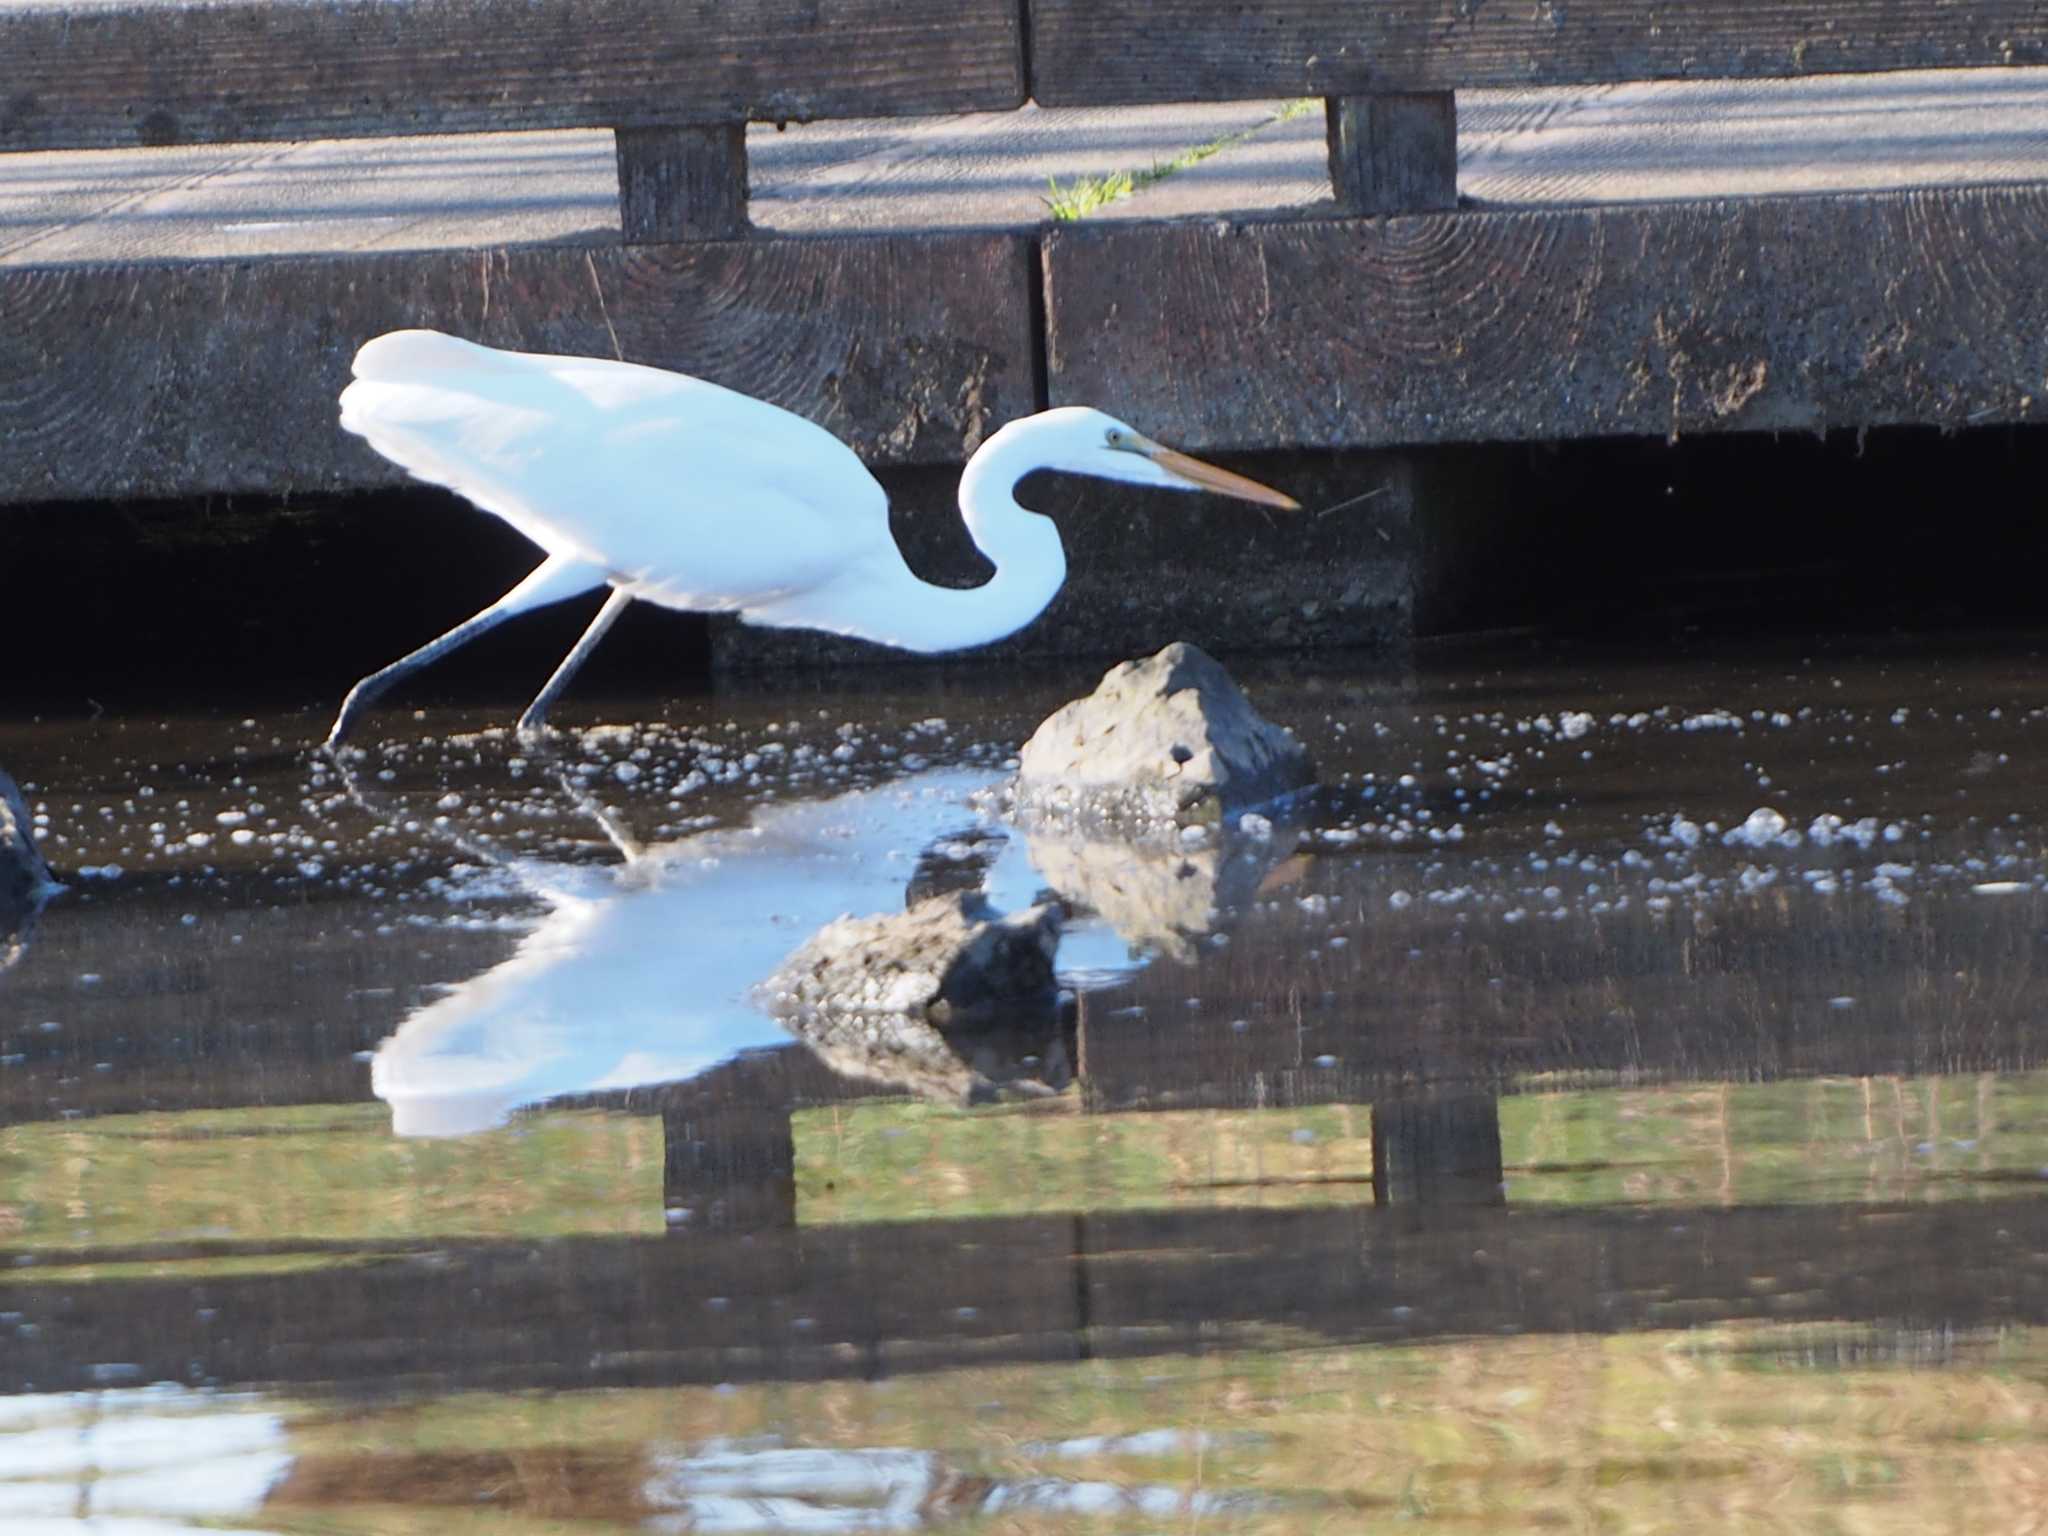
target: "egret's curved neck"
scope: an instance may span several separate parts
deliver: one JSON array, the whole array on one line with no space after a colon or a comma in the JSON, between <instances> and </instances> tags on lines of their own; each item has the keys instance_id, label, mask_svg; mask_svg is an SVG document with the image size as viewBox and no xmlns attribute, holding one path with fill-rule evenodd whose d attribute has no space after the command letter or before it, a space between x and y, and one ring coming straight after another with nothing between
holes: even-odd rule
<instances>
[{"instance_id":1,"label":"egret's curved neck","mask_svg":"<svg viewBox=\"0 0 2048 1536\"><path fill-rule=\"evenodd\" d=\"M908 649L935 652L972 647L1000 639L1024 627L1049 604L1066 578L1066 558L1055 524L1017 504L1014 487L1027 474L1052 462L1033 425L1042 418L1027 418L999 429L972 456L962 473L958 500L971 539L996 568L990 580L977 588L958 589L935 586L919 580L905 566L901 574L909 583L887 625L891 633L872 636Z\"/></svg>"}]
</instances>

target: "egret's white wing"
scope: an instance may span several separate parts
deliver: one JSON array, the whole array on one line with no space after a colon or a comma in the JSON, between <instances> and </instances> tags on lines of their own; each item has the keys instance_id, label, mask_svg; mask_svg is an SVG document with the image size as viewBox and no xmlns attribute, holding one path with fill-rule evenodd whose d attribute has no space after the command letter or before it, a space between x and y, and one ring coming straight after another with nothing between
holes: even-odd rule
<instances>
[{"instance_id":1,"label":"egret's white wing","mask_svg":"<svg viewBox=\"0 0 2048 1536\"><path fill-rule=\"evenodd\" d=\"M549 552L598 565L631 594L680 608L730 609L806 591L879 554L900 561L888 530L886 495L851 450L825 430L791 413L699 379L633 364L495 351L429 332L403 332L377 338L357 355L357 379L342 395L342 425L420 478L449 487L515 526Z\"/></svg>"},{"instance_id":2,"label":"egret's white wing","mask_svg":"<svg viewBox=\"0 0 2048 1536\"><path fill-rule=\"evenodd\" d=\"M534 355L496 349L430 330L408 329L381 334L361 346L351 364L354 378L413 383L434 372L528 371Z\"/></svg>"}]
</instances>

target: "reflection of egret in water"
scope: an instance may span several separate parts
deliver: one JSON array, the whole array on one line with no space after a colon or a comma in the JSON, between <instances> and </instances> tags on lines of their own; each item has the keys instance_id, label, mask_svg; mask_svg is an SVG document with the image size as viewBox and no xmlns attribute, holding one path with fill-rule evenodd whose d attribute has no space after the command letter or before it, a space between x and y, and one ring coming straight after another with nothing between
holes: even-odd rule
<instances>
[{"instance_id":1,"label":"reflection of egret in water","mask_svg":"<svg viewBox=\"0 0 2048 1536\"><path fill-rule=\"evenodd\" d=\"M33 840L33 820L17 785L6 773L0 771L0 972L10 968L22 955L40 910L60 888Z\"/></svg>"},{"instance_id":2,"label":"reflection of egret in water","mask_svg":"<svg viewBox=\"0 0 2048 1536\"><path fill-rule=\"evenodd\" d=\"M391 1105L398 1134L462 1134L494 1125L517 1107L550 1098L688 1079L748 1048L789 1044L789 1033L752 1003L749 990L817 929L848 911L876 912L898 906L918 852L943 830L960 822L967 795L994 782L986 771L944 770L826 801L770 807L747 828L722 829L652 849L622 867L584 872L580 883L550 875L552 909L506 961L414 1012L380 1048L373 1063L373 1087Z\"/></svg>"},{"instance_id":3,"label":"reflection of egret in water","mask_svg":"<svg viewBox=\"0 0 2048 1536\"><path fill-rule=\"evenodd\" d=\"M1077 1480L1052 1474L998 1479L971 1474L937 1451L906 1448L838 1448L716 1442L691 1451L653 1459L640 1496L661 1514L650 1524L657 1529L787 1532L911 1531L996 1515L1036 1519L1059 1517L1187 1523L1276 1512L1290 1501L1261 1489L1187 1487L1172 1481ZM1198 1454L1226 1437L1169 1428L1136 1435L1037 1444L1022 1448L1025 1455L1050 1459L1071 1458L1107 1463Z\"/></svg>"},{"instance_id":4,"label":"reflection of egret in water","mask_svg":"<svg viewBox=\"0 0 2048 1536\"><path fill-rule=\"evenodd\" d=\"M642 851L610 820L606 832L629 858L623 867L570 871L514 863L552 907L509 959L416 1010L377 1051L371 1078L400 1135L461 1135L499 1123L516 1108L554 1098L686 1080L750 1049L790 1044L791 1033L763 1009L753 991L799 946L836 917L897 910L938 849L1001 848L980 878L996 911L1021 911L1049 888L1086 910L1062 940L1059 969L1091 979L1128 970L1206 930L1215 909L1255 889L1267 854L1278 858L1284 840L1155 858L1123 845L1100 845L1085 855L1061 850L1052 869L1035 869L1033 844L976 819L969 799L999 782L987 771L945 768L825 801L766 806L749 827L724 829Z\"/></svg>"}]
</instances>

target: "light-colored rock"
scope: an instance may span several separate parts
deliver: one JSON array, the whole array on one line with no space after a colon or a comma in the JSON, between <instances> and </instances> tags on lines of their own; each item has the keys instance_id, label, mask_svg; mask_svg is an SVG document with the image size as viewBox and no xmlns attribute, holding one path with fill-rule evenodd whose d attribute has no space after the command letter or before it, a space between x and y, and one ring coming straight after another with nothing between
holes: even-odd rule
<instances>
[{"instance_id":1,"label":"light-colored rock","mask_svg":"<svg viewBox=\"0 0 2048 1536\"><path fill-rule=\"evenodd\" d=\"M1261 718L1220 664L1194 645L1177 641L1150 657L1111 668L1093 694L1063 706L1040 725L1020 753L1015 805L1028 817L1047 815L1118 827L1216 826L1228 817L1314 783L1314 768L1307 751L1291 732Z\"/></svg>"},{"instance_id":2,"label":"light-colored rock","mask_svg":"<svg viewBox=\"0 0 2048 1536\"><path fill-rule=\"evenodd\" d=\"M1049 904L998 917L976 893L954 892L923 900L901 913L839 919L814 934L758 991L766 1006L837 1071L860 1079L889 1083L935 1098L963 1102L991 1096L1000 1084L1058 1089L1068 1075L1060 1035L1053 965L1062 919L1061 908Z\"/></svg>"},{"instance_id":3,"label":"light-colored rock","mask_svg":"<svg viewBox=\"0 0 2048 1536\"><path fill-rule=\"evenodd\" d=\"M1300 830L1291 824L1275 830L1269 823L1257 838L1230 827L1189 846L1155 840L1141 842L1062 836L1044 831L1030 837L1030 860L1046 881L1069 905L1096 913L1134 952L1189 963L1195 956L1199 940L1229 925L1231 918L1257 898L1263 880L1292 855Z\"/></svg>"}]
</instances>

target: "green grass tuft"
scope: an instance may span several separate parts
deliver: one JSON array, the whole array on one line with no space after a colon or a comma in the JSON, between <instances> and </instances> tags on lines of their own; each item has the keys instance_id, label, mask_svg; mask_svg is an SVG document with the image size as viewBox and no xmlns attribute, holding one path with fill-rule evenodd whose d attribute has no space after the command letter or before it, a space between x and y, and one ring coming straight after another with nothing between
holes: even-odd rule
<instances>
[{"instance_id":1,"label":"green grass tuft","mask_svg":"<svg viewBox=\"0 0 2048 1536\"><path fill-rule=\"evenodd\" d=\"M1139 170L1119 170L1099 176L1082 176L1063 184L1056 178L1048 178L1048 193L1044 200L1054 221L1075 222L1105 206L1128 197L1247 140L1265 128L1300 117L1317 106L1320 98L1301 98L1286 103L1264 121L1246 129L1187 148L1170 159Z\"/></svg>"}]
</instances>

